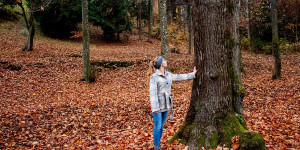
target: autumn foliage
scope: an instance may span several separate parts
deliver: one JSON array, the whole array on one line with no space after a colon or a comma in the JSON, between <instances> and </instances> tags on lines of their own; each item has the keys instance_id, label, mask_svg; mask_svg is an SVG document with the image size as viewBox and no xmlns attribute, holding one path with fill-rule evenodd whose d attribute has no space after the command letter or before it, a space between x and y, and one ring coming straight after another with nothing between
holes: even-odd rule
<instances>
[{"instance_id":1,"label":"autumn foliage","mask_svg":"<svg viewBox=\"0 0 300 150\"><path fill-rule=\"evenodd\" d=\"M117 149L148 149L153 148L153 141L152 137L153 123L150 107L148 88L148 79L146 73L148 69L148 61L160 54L160 42L154 40L151 44L144 41L138 41L138 36L134 36L126 43L105 43L99 40L93 31L91 35L91 60L122 61L134 61L133 65L126 67L119 67L111 68L97 67L98 75L96 82L90 84L80 81L82 74L82 48L80 40L62 41L38 36L34 42L35 51L27 52L20 51L26 38L20 35L19 27L12 23L0 24L0 48L1 52L0 59L0 118L1 122L0 129L0 148L9 149ZM271 77L273 57L249 52L243 52L243 65L247 72L241 76L246 92L246 96L244 100L244 114L248 129L259 133L265 138L267 149L299 149L300 129L299 130L300 69L299 54L287 55L282 55L282 79L272 81ZM186 81L173 83L175 118L166 122L161 144L163 149L184 149L185 146L176 141L170 144L165 143L177 130L183 121L189 105L192 81ZM193 56L188 54L188 49L182 49L180 54L170 53L168 64L173 73L184 73L192 71L193 65ZM19 70L10 69L9 65L19 67Z\"/></svg>"}]
</instances>

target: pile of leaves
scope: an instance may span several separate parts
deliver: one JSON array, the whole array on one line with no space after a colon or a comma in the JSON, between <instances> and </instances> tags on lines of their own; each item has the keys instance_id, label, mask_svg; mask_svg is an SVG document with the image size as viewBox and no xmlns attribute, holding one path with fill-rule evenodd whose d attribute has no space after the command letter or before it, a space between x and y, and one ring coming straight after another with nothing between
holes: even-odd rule
<instances>
[{"instance_id":1,"label":"pile of leaves","mask_svg":"<svg viewBox=\"0 0 300 150\"><path fill-rule=\"evenodd\" d=\"M139 36L134 36L126 43L105 43L96 39L91 39L90 49L91 53L91 60L122 61L128 61L141 62L127 67L104 68L99 72L96 82L90 84L80 81L82 74L82 58L69 56L80 56L82 49L81 42L77 40L61 41L37 36L34 41L34 50L30 52L22 52L21 49L27 37L20 36L19 26L10 23L0 24L0 46L1 52L0 61L5 63L0 63L0 121L0 148L10 149L64 149L95 149L148 149L153 148L153 141L152 137L153 123L150 106L148 88L148 64L147 60L151 60L160 54L160 42L153 40L152 44L137 40ZM281 149L286 148L299 149L299 130L300 68L299 55L282 55L282 79L273 81L271 77L273 58L269 56L250 53L243 53L243 64L248 73L242 76L247 95L244 100L244 112L248 128L263 135L268 149ZM175 119L168 119L165 125L163 136L161 141L162 149L184 149L185 146L176 141L170 144L165 143L178 129L183 122L189 105L192 81L174 82L173 86ZM170 53L168 64L173 73L185 73L193 71L193 56L188 54L188 50L181 50L181 54ZM21 67L19 71L6 68L8 64Z\"/></svg>"}]
</instances>

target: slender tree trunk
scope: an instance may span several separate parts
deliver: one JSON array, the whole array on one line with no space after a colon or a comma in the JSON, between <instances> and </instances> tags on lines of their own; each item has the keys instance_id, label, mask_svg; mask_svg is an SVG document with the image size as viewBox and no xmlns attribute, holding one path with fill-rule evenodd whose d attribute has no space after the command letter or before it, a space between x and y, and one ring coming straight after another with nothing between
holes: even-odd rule
<instances>
[{"instance_id":1,"label":"slender tree trunk","mask_svg":"<svg viewBox=\"0 0 300 150\"><path fill-rule=\"evenodd\" d=\"M249 4L248 0L246 0L246 15L247 29L247 34L249 42L249 49L251 52L251 47L250 40L251 42L250 35L250 24L249 26L250 22L249 19L250 21L249 16Z\"/></svg>"},{"instance_id":2,"label":"slender tree trunk","mask_svg":"<svg viewBox=\"0 0 300 150\"><path fill-rule=\"evenodd\" d=\"M152 28L152 24L151 20L152 10L153 6L152 5L152 0L148 0L148 9L149 13L148 24L148 42L151 42L151 38Z\"/></svg>"},{"instance_id":3,"label":"slender tree trunk","mask_svg":"<svg viewBox=\"0 0 300 150\"><path fill-rule=\"evenodd\" d=\"M192 7L190 4L188 7L188 18L189 16L188 23L189 37L189 54L192 54L193 44L192 46L193 41L192 43L193 39L193 35L192 24L193 19L192 21L192 10L193 12Z\"/></svg>"},{"instance_id":4,"label":"slender tree trunk","mask_svg":"<svg viewBox=\"0 0 300 150\"><path fill-rule=\"evenodd\" d=\"M151 9L151 21L153 28L155 26L154 21L154 0L150 0L152 5L150 6L152 6Z\"/></svg>"},{"instance_id":5,"label":"slender tree trunk","mask_svg":"<svg viewBox=\"0 0 300 150\"><path fill-rule=\"evenodd\" d=\"M170 142L176 139L182 139L181 142L189 146L189 149L196 150L202 147L206 149L213 149L216 145L221 143L226 144L228 148L232 137L237 135L240 136L239 143L241 149L255 150L266 149L264 140L260 135L254 132L248 132L243 115L234 112L233 105L233 82L235 74L233 66L233 51L235 43L233 38L234 6L234 0L202 0L200 1L194 1L193 9L194 13L193 20L194 18L195 52L195 64L199 71L194 79L190 104L189 109L184 122L177 132L169 141Z\"/></svg>"},{"instance_id":6,"label":"slender tree trunk","mask_svg":"<svg viewBox=\"0 0 300 150\"><path fill-rule=\"evenodd\" d=\"M172 18L172 0L167 0L167 20L170 25L173 21Z\"/></svg>"},{"instance_id":7,"label":"slender tree trunk","mask_svg":"<svg viewBox=\"0 0 300 150\"><path fill-rule=\"evenodd\" d=\"M280 79L281 77L281 61L279 49L278 29L277 16L277 0L270 0L271 4L271 9L272 27L272 52L275 59L275 61L273 73L272 79Z\"/></svg>"},{"instance_id":8,"label":"slender tree trunk","mask_svg":"<svg viewBox=\"0 0 300 150\"><path fill-rule=\"evenodd\" d=\"M141 10L142 12L141 7L141 2L139 2L138 5L138 10L139 20L138 18L139 24L139 40L143 39L142 38L142 31L141 18Z\"/></svg>"},{"instance_id":9,"label":"slender tree trunk","mask_svg":"<svg viewBox=\"0 0 300 150\"><path fill-rule=\"evenodd\" d=\"M31 12L29 19L29 27L28 32L29 30L29 35L27 36L27 40L25 45L23 49L21 50L24 51L32 51L33 49L33 41L35 34L34 18L34 14L32 13Z\"/></svg>"},{"instance_id":10,"label":"slender tree trunk","mask_svg":"<svg viewBox=\"0 0 300 150\"><path fill-rule=\"evenodd\" d=\"M139 24L138 17L136 17L136 27L139 28Z\"/></svg>"},{"instance_id":11,"label":"slender tree trunk","mask_svg":"<svg viewBox=\"0 0 300 150\"><path fill-rule=\"evenodd\" d=\"M299 13L299 8L297 8L296 13L296 28L295 32L296 34L295 39L295 43L299 42L298 41L298 13L299 15L298 11Z\"/></svg>"},{"instance_id":12,"label":"slender tree trunk","mask_svg":"<svg viewBox=\"0 0 300 150\"><path fill-rule=\"evenodd\" d=\"M187 34L186 33L186 27L188 23L187 24L188 16L188 12L187 5L184 5L182 6L183 10L183 14L182 12L183 16L182 14L183 18L182 16L183 22L183 35Z\"/></svg>"},{"instance_id":13,"label":"slender tree trunk","mask_svg":"<svg viewBox=\"0 0 300 150\"><path fill-rule=\"evenodd\" d=\"M233 76L234 80L231 80L233 87L233 107L235 112L241 114L243 114L243 99L245 95L245 91L242 85L241 78L241 62L242 62L241 58L241 54L239 36L239 22L240 4L240 0L233 0L234 9L233 12L234 18L233 16L232 31L232 37L234 42L233 49L233 67L234 75L236 76Z\"/></svg>"},{"instance_id":14,"label":"slender tree trunk","mask_svg":"<svg viewBox=\"0 0 300 150\"><path fill-rule=\"evenodd\" d=\"M27 30L28 28L29 30L29 25L27 19L24 7L23 8L23 4L21 0L18 4L22 10L22 14L24 18Z\"/></svg>"},{"instance_id":15,"label":"slender tree trunk","mask_svg":"<svg viewBox=\"0 0 300 150\"><path fill-rule=\"evenodd\" d=\"M159 0L159 9L160 21L160 25L161 41L161 53L162 57L166 60L168 60L168 39L167 26L167 22L166 5L166 0Z\"/></svg>"},{"instance_id":16,"label":"slender tree trunk","mask_svg":"<svg viewBox=\"0 0 300 150\"><path fill-rule=\"evenodd\" d=\"M182 7L180 4L177 8L178 10L178 15L177 16L178 20L177 18L179 26L181 32L183 32L182 26L183 28L182 17L182 13L181 9L182 11Z\"/></svg>"},{"instance_id":17,"label":"slender tree trunk","mask_svg":"<svg viewBox=\"0 0 300 150\"><path fill-rule=\"evenodd\" d=\"M28 32L27 39L25 44L22 50L23 51L32 51L33 49L33 41L35 33L34 18L33 5L33 1L31 0L30 3L29 22L27 19L24 8L21 2L19 5L21 8L23 12L23 16L26 23L26 25Z\"/></svg>"},{"instance_id":18,"label":"slender tree trunk","mask_svg":"<svg viewBox=\"0 0 300 150\"><path fill-rule=\"evenodd\" d=\"M83 80L87 82L88 83L92 82L91 79L90 61L89 44L89 39L88 22L88 0L82 0L82 21L83 39Z\"/></svg>"}]
</instances>

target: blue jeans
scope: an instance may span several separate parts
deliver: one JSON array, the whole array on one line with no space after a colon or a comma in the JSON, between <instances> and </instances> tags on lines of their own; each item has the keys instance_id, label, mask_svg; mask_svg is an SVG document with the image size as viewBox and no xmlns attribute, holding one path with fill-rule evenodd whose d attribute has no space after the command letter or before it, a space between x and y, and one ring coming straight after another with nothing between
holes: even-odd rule
<instances>
[{"instance_id":1,"label":"blue jeans","mask_svg":"<svg viewBox=\"0 0 300 150\"><path fill-rule=\"evenodd\" d=\"M163 127L168 115L168 111L164 111L166 112L158 112L158 114L154 113L154 112L152 113L154 122L154 127L153 134L154 144L155 146L159 146L160 144L160 140L162 136L163 128Z\"/></svg>"}]
</instances>

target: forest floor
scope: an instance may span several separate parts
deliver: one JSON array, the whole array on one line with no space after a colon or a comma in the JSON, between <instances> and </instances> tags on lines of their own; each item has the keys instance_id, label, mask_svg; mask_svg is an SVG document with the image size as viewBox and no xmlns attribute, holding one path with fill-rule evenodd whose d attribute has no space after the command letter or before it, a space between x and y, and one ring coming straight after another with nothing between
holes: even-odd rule
<instances>
[{"instance_id":1,"label":"forest floor","mask_svg":"<svg viewBox=\"0 0 300 150\"><path fill-rule=\"evenodd\" d=\"M104 60L133 61L134 65L127 67L105 68L99 68L97 81L90 84L80 81L82 74L82 57L76 57L82 55L82 48L80 40L57 40L36 35L34 42L34 50L30 52L21 52L26 39L20 32L20 26L11 22L0 24L0 102L0 117L1 121L0 130L0 149L102 149L148 149L153 148L153 141L152 137L153 123L150 106L148 90L148 61L160 54L160 42L154 39L152 43L146 42L147 38L143 36L143 40L138 40L138 36L132 35L129 41L124 43L103 42L96 33L97 28L92 28L90 50L91 60ZM241 76L246 92L244 100L244 114L248 128L261 134L265 140L268 149L300 149L300 113L299 109L300 91L300 54L282 55L282 79L273 81L271 77L274 58L268 55L256 54L249 52L242 52L243 64L248 73ZM175 140L172 144L165 143L177 130L183 122L188 108L191 93L192 81L184 81L173 83L175 118L166 122L161 144L163 149L182 149L186 147ZM193 56L188 54L187 49L181 49L181 54L170 53L168 64L174 73L185 73L193 71Z\"/></svg>"}]
</instances>

